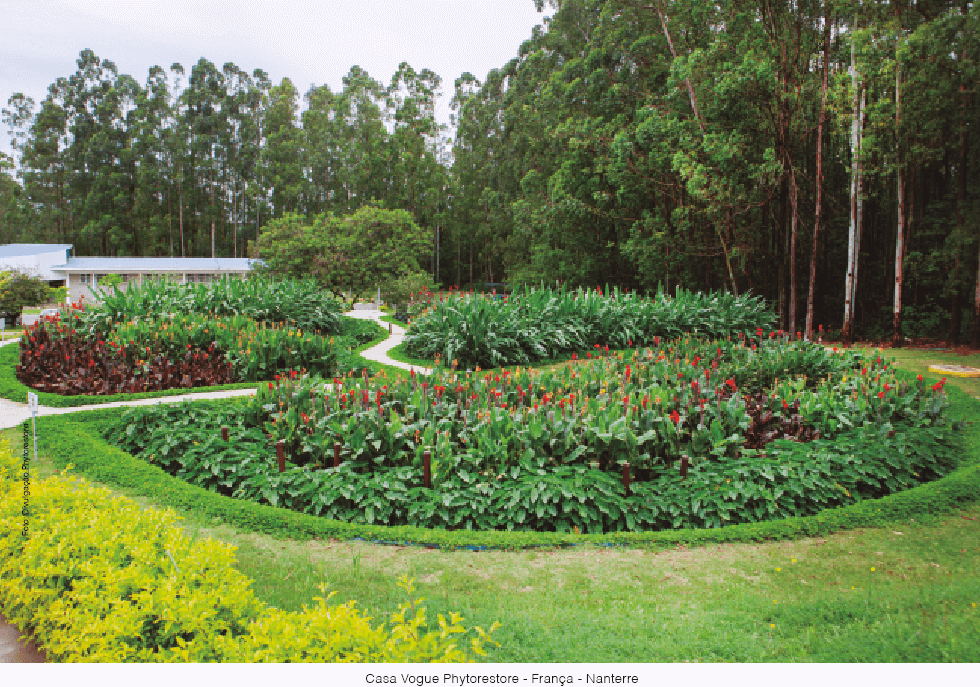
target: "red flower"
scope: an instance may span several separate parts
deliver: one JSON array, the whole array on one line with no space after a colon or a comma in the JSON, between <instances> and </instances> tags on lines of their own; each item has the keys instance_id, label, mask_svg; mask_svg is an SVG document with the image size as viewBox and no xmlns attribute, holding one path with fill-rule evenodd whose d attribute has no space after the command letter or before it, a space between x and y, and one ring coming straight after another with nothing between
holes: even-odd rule
<instances>
[{"instance_id":1,"label":"red flower","mask_svg":"<svg viewBox=\"0 0 980 687\"><path fill-rule=\"evenodd\" d=\"M884 392L879 392L878 395L879 399L883 399L885 395Z\"/></svg>"},{"instance_id":2,"label":"red flower","mask_svg":"<svg viewBox=\"0 0 980 687\"><path fill-rule=\"evenodd\" d=\"M190 350L191 349L191 345L189 344L187 344L186 347L187 350Z\"/></svg>"},{"instance_id":3,"label":"red flower","mask_svg":"<svg viewBox=\"0 0 980 687\"><path fill-rule=\"evenodd\" d=\"M671 412L670 417L672 421L676 424L679 424L680 417L679 414L676 409Z\"/></svg>"},{"instance_id":4,"label":"red flower","mask_svg":"<svg viewBox=\"0 0 980 687\"><path fill-rule=\"evenodd\" d=\"M921 382L922 380L923 382L923 377L920 373L918 376L917 374L917 381Z\"/></svg>"},{"instance_id":5,"label":"red flower","mask_svg":"<svg viewBox=\"0 0 980 687\"><path fill-rule=\"evenodd\" d=\"M275 389L274 388L274 386L272 382L268 383L268 388L271 390Z\"/></svg>"}]
</instances>

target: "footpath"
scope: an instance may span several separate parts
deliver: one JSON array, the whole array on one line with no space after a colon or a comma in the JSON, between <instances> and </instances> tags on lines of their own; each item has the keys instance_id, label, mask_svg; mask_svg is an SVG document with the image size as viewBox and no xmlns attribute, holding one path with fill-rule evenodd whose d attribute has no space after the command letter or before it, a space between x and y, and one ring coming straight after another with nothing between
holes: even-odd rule
<instances>
[{"instance_id":1,"label":"footpath","mask_svg":"<svg viewBox=\"0 0 980 687\"><path fill-rule=\"evenodd\" d=\"M253 389L173 395L139 400L87 405L69 408L38 406L38 417L56 415L104 408L172 403L188 400L214 399L255 394ZM31 663L46 662L46 657L30 640L20 639L21 632L8 622L0 612L0 663ZM386 340L360 353L366 359L404 369L413 369L420 374L427 374L431 370L390 359L386 353L403 341L405 329L392 323L389 328L391 334ZM0 398L0 429L17 427L31 417L26 400L18 402ZM375 320L382 326L389 324L379 321L383 314L380 310L359 310L343 313L350 317ZM17 345L18 339L3 341L0 345Z\"/></svg>"}]
</instances>

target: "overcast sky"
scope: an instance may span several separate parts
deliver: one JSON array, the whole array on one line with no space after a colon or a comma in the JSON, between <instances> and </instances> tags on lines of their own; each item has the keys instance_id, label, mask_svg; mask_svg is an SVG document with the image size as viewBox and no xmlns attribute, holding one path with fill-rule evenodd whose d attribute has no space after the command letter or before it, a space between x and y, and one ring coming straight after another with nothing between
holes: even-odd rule
<instances>
[{"instance_id":1,"label":"overcast sky","mask_svg":"<svg viewBox=\"0 0 980 687\"><path fill-rule=\"evenodd\" d=\"M14 92L22 92L40 102L55 79L74 73L79 51L89 48L144 84L150 66L157 65L167 69L176 61L189 70L203 56L219 67L229 61L250 72L261 67L275 83L288 76L302 95L313 84L341 90L343 77L354 64L386 84L403 60L417 70L428 68L442 76L444 96L436 113L440 121L447 122L454 80L466 71L482 80L490 69L503 66L546 16L535 11L533 0L168 0L0 0L0 103L3 107ZM6 125L0 129L0 150L11 153Z\"/></svg>"}]
</instances>

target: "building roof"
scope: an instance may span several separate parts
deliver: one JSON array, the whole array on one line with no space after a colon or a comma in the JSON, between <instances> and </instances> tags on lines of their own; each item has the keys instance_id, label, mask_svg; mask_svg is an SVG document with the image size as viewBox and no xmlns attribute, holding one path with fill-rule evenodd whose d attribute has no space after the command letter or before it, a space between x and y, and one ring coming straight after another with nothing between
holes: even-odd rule
<instances>
[{"instance_id":1,"label":"building roof","mask_svg":"<svg viewBox=\"0 0 980 687\"><path fill-rule=\"evenodd\" d=\"M51 270L60 272L103 273L188 273L243 272L251 270L259 261L247 258L177 258L155 257L73 257L68 260L67 264L51 266Z\"/></svg>"},{"instance_id":2,"label":"building roof","mask_svg":"<svg viewBox=\"0 0 980 687\"><path fill-rule=\"evenodd\" d=\"M50 253L72 249L72 244L7 244L0 246L0 258L6 258L30 256L45 253Z\"/></svg>"}]
</instances>

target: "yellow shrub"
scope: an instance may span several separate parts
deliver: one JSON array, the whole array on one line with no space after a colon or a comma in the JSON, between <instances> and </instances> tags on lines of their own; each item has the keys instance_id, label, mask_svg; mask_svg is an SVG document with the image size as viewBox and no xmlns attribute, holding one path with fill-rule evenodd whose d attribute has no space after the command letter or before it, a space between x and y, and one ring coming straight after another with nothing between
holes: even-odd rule
<instances>
[{"instance_id":1,"label":"yellow shrub","mask_svg":"<svg viewBox=\"0 0 980 687\"><path fill-rule=\"evenodd\" d=\"M191 541L177 526L175 513L144 510L130 499L115 496L74 477L55 477L38 481L32 473L29 485L28 536L24 536L24 483L21 465L6 449L0 455L0 602L9 621L33 634L36 642L53 660L68 662L200 662L223 661L248 662L325 661L348 662L465 662L480 654L493 637L477 627L466 651L458 643L467 633L458 614L438 618L439 629L427 630L424 607L415 609L415 601L402 605L388 626L375 626L352 603L328 606L329 595L297 613L271 609L255 597L248 579L233 568L234 547L214 541ZM411 595L413 588L407 577L399 583Z\"/></svg>"}]
</instances>

